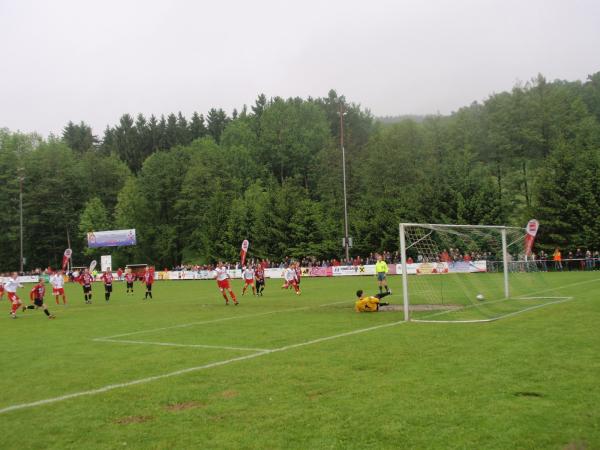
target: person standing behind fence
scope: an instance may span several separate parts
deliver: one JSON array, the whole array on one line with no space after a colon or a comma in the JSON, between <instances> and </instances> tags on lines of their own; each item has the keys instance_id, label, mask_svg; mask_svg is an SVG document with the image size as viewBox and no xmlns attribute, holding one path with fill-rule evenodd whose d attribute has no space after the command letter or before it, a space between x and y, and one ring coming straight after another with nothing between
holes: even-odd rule
<instances>
[{"instance_id":1,"label":"person standing behind fence","mask_svg":"<svg viewBox=\"0 0 600 450\"><path fill-rule=\"evenodd\" d=\"M575 259L578 260L576 264L577 265L578 263L580 271L581 270L585 270L585 261L584 254L579 247L577 250L575 254Z\"/></svg>"},{"instance_id":2,"label":"person standing behind fence","mask_svg":"<svg viewBox=\"0 0 600 450\"><path fill-rule=\"evenodd\" d=\"M560 251L559 248L556 248L553 254L554 267L556 271L561 271L563 270L562 261L562 256Z\"/></svg>"},{"instance_id":3,"label":"person standing behind fence","mask_svg":"<svg viewBox=\"0 0 600 450\"><path fill-rule=\"evenodd\" d=\"M588 248L585 253L585 266L588 271L593 269L593 262L592 253Z\"/></svg>"},{"instance_id":4,"label":"person standing behind fence","mask_svg":"<svg viewBox=\"0 0 600 450\"><path fill-rule=\"evenodd\" d=\"M541 250L538 256L539 258L540 266L541 270L546 272L548 270L547 265L547 260L548 258L546 253L542 250Z\"/></svg>"},{"instance_id":5,"label":"person standing behind fence","mask_svg":"<svg viewBox=\"0 0 600 450\"><path fill-rule=\"evenodd\" d=\"M386 262L381 255L377 255L377 261L375 265L376 274L380 293L384 292L383 291L383 287L385 287L387 293L390 293L390 290L388 286L386 276L389 270Z\"/></svg>"}]
</instances>

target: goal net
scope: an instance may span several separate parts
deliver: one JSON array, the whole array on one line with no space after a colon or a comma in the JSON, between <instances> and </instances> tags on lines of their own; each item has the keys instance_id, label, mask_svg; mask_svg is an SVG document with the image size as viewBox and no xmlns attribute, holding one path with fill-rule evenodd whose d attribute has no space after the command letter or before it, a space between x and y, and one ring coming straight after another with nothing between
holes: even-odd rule
<instances>
[{"instance_id":1,"label":"goal net","mask_svg":"<svg viewBox=\"0 0 600 450\"><path fill-rule=\"evenodd\" d=\"M551 304L568 300L568 298L553 295L541 262L533 257L526 257L524 247L526 228L496 226L427 224L402 223L400 227L401 268L403 283L403 306L405 320L447 322L478 322L495 320Z\"/></svg>"}]
</instances>

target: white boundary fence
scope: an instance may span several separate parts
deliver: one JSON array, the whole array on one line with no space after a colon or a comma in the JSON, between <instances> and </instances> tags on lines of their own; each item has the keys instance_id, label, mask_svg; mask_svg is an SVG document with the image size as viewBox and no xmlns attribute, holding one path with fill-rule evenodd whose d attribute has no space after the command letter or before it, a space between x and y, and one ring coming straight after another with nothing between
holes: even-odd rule
<instances>
[{"instance_id":1,"label":"white boundary fence","mask_svg":"<svg viewBox=\"0 0 600 450\"><path fill-rule=\"evenodd\" d=\"M486 261L475 261L467 262L459 261L449 263L443 262L407 264L407 274L433 274L486 272ZM341 266L301 268L303 277L327 277L350 276L364 276L375 275L375 265L362 265L360 266ZM206 270L195 271L191 270L183 270L179 271L155 271L155 280L214 280L214 272ZM265 277L272 279L282 279L284 275L284 268L265 268ZM400 275L402 271L402 264L388 264L388 275ZM17 279L22 283L33 283L38 281L39 276L21 276ZM227 271L232 279L242 279L242 271L237 269ZM117 273L113 272L114 281L119 281ZM4 282L7 278L0 277L0 282ZM100 273L94 281L100 281Z\"/></svg>"}]
</instances>

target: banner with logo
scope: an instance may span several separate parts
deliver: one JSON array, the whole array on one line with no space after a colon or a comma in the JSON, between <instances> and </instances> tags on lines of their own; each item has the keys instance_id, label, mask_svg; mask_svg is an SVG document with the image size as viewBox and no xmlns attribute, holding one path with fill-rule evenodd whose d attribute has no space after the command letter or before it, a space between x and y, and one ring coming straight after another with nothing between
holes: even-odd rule
<instances>
[{"instance_id":1,"label":"banner with logo","mask_svg":"<svg viewBox=\"0 0 600 450\"><path fill-rule=\"evenodd\" d=\"M107 247L136 245L137 242L136 237L136 229L129 229L127 230L117 230L105 231L89 232L87 235L88 247L91 248Z\"/></svg>"},{"instance_id":2,"label":"banner with logo","mask_svg":"<svg viewBox=\"0 0 600 450\"><path fill-rule=\"evenodd\" d=\"M526 227L526 234L524 242L524 246L525 256L530 256L532 252L533 245L539 228L539 223L536 219L531 219L528 223Z\"/></svg>"},{"instance_id":3,"label":"banner with logo","mask_svg":"<svg viewBox=\"0 0 600 450\"><path fill-rule=\"evenodd\" d=\"M243 267L245 263L246 256L248 249L249 245L249 241L248 240L244 240L242 243L240 255L241 259L241 266Z\"/></svg>"},{"instance_id":4,"label":"banner with logo","mask_svg":"<svg viewBox=\"0 0 600 450\"><path fill-rule=\"evenodd\" d=\"M62 261L62 270L65 271L72 254L72 250L69 248L67 248L64 253Z\"/></svg>"}]
</instances>

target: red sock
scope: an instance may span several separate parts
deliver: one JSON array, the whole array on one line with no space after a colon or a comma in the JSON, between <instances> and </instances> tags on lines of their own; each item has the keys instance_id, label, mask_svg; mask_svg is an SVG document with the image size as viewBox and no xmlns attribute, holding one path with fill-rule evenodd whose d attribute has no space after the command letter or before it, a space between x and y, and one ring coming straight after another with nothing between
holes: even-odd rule
<instances>
[{"instance_id":1,"label":"red sock","mask_svg":"<svg viewBox=\"0 0 600 450\"><path fill-rule=\"evenodd\" d=\"M233 291L230 290L229 292L231 297L234 302L236 302L236 300L237 302L236 297Z\"/></svg>"},{"instance_id":2,"label":"red sock","mask_svg":"<svg viewBox=\"0 0 600 450\"><path fill-rule=\"evenodd\" d=\"M223 290L222 294L226 302L228 302L228 298L225 292Z\"/></svg>"},{"instance_id":3,"label":"red sock","mask_svg":"<svg viewBox=\"0 0 600 450\"><path fill-rule=\"evenodd\" d=\"M11 314L14 314L18 308L19 306L19 304L17 303L12 303L11 310Z\"/></svg>"}]
</instances>

